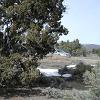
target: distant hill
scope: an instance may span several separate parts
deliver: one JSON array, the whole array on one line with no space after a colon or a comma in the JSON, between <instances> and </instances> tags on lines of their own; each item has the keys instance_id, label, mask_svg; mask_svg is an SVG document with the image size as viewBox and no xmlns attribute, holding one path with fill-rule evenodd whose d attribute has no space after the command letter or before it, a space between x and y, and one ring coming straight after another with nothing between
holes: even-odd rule
<instances>
[{"instance_id":1,"label":"distant hill","mask_svg":"<svg viewBox=\"0 0 100 100\"><path fill-rule=\"evenodd\" d=\"M85 47L87 50L91 51L93 49L100 49L100 45L92 44L82 44L84 48Z\"/></svg>"}]
</instances>

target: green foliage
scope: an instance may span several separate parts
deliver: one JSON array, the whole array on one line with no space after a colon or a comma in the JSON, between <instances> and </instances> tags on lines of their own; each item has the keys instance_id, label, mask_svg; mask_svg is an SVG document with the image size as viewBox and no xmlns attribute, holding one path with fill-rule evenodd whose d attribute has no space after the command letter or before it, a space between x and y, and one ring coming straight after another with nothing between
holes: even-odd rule
<instances>
[{"instance_id":1,"label":"green foliage","mask_svg":"<svg viewBox=\"0 0 100 100\"><path fill-rule=\"evenodd\" d=\"M66 84L66 81L59 79L55 78L55 80L53 82L54 85L55 81L57 81L55 85L56 86L58 87L56 88L50 88L50 87L46 89L45 88L45 93L47 96L47 97L51 98L55 98L59 100L100 100L100 84L99 86L100 82L100 65L93 67L89 65L86 65L82 63L80 63L75 67L77 68L72 70L65 68L65 67L59 70L62 75L62 72L67 70L67 72L73 73L73 74L78 76L83 75L80 77L81 79L84 78L84 82L87 84L84 84L84 88L83 89L78 86L78 89L74 88L69 89L65 89L67 85L68 87L68 85L72 83L69 83L66 85L65 86L62 90L60 89L58 89L60 83L61 85L62 83ZM47 81L48 83L49 81L49 83L53 80L49 78L48 77ZM75 81L77 80L75 77ZM49 79L51 80L48 81L48 79Z\"/></svg>"},{"instance_id":2,"label":"green foliage","mask_svg":"<svg viewBox=\"0 0 100 100\"><path fill-rule=\"evenodd\" d=\"M99 64L93 68L91 72L86 72L84 78L87 78L87 82L90 83L93 87L97 87L98 88L99 87L100 79L100 64Z\"/></svg>"},{"instance_id":3,"label":"green foliage","mask_svg":"<svg viewBox=\"0 0 100 100\"><path fill-rule=\"evenodd\" d=\"M93 49L92 52L93 54L97 54L100 58L100 49Z\"/></svg>"},{"instance_id":4,"label":"green foliage","mask_svg":"<svg viewBox=\"0 0 100 100\"><path fill-rule=\"evenodd\" d=\"M54 46L56 43L60 35L69 33L68 32L68 30L61 25L61 23L62 13L65 12L65 8L62 2L65 0L47 0L49 1L42 0L36 1L38 0L22 0L18 1L14 0L5 0L1 2L0 10L1 8L1 15L0 17L1 25L4 31L0 31L0 39L3 43L1 48L2 54L4 54L7 56L12 53L20 52L21 53L29 51L31 53L40 57L42 57L48 53L49 52L54 50ZM4 28L5 25L5 30ZM3 38L2 36L3 34Z\"/></svg>"},{"instance_id":5,"label":"green foliage","mask_svg":"<svg viewBox=\"0 0 100 100\"><path fill-rule=\"evenodd\" d=\"M48 88L47 94L48 92L47 96L50 98L55 98L56 99L64 97L63 96L63 94L59 91L61 90L57 90L54 88Z\"/></svg>"},{"instance_id":6,"label":"green foliage","mask_svg":"<svg viewBox=\"0 0 100 100\"><path fill-rule=\"evenodd\" d=\"M84 83L87 85L91 85L95 84L95 73L88 71L86 71L83 76L84 78Z\"/></svg>"},{"instance_id":7,"label":"green foliage","mask_svg":"<svg viewBox=\"0 0 100 100\"><path fill-rule=\"evenodd\" d=\"M53 53L54 49L54 46L59 38L60 35L64 34L64 35L68 34L68 30L61 25L61 20L63 12L65 12L66 7L63 5L63 1L65 0L0 0L0 58L0 81L1 85L10 86L8 85L25 84L29 84L31 80L32 80L38 77L38 72L36 71L37 63L38 59L40 59L44 57L47 54L52 51Z\"/></svg>"},{"instance_id":8,"label":"green foliage","mask_svg":"<svg viewBox=\"0 0 100 100\"><path fill-rule=\"evenodd\" d=\"M27 72L27 71L21 73L20 76L19 75L22 85L26 86L24 85L31 85L33 83L30 83L37 80L39 76L39 73L36 69L32 69Z\"/></svg>"},{"instance_id":9,"label":"green foliage","mask_svg":"<svg viewBox=\"0 0 100 100\"><path fill-rule=\"evenodd\" d=\"M96 98L95 94L92 92L90 91L92 90L79 90L75 89L69 90L63 90L52 88L47 88L45 92L46 92L47 96L47 97L52 98L54 98L60 100L98 100L100 99Z\"/></svg>"},{"instance_id":10,"label":"green foliage","mask_svg":"<svg viewBox=\"0 0 100 100\"><path fill-rule=\"evenodd\" d=\"M1 86L9 86L7 87L12 86L16 86L25 85L29 85L29 84L31 81L36 79L37 77L38 79L39 73L39 72L35 70L37 69L35 69L37 65L37 62L30 58L31 59L25 58L24 58L20 55L17 53L15 54L13 54L8 57L4 57L0 58L0 82Z\"/></svg>"},{"instance_id":11,"label":"green foliage","mask_svg":"<svg viewBox=\"0 0 100 100\"><path fill-rule=\"evenodd\" d=\"M84 80L85 80L86 77L84 76L88 74L88 71L89 73L91 72L92 73L93 67L91 65L87 65L81 62L79 64L77 64L75 68L67 68L67 66L63 67L63 68L59 69L58 73L62 75L68 73L72 75L72 77L76 81L76 80L83 81L83 77L85 77ZM90 74L91 77L91 74ZM89 76L88 77L89 77Z\"/></svg>"},{"instance_id":12,"label":"green foliage","mask_svg":"<svg viewBox=\"0 0 100 100\"><path fill-rule=\"evenodd\" d=\"M61 44L60 42L58 48L59 46L59 48L64 50L64 51L68 52L73 56L80 56L81 55L86 56L86 49L81 46L83 45L80 44L78 39L75 40L71 42L67 41L68 42L63 42L62 40Z\"/></svg>"},{"instance_id":13,"label":"green foliage","mask_svg":"<svg viewBox=\"0 0 100 100\"><path fill-rule=\"evenodd\" d=\"M82 74L86 72L86 71L90 71L91 72L93 67L91 65L87 65L81 62L76 66L76 69L75 74L79 74L77 73L81 74L82 72Z\"/></svg>"},{"instance_id":14,"label":"green foliage","mask_svg":"<svg viewBox=\"0 0 100 100\"><path fill-rule=\"evenodd\" d=\"M58 70L58 73L61 75L66 74L67 71L68 73L68 68L66 66Z\"/></svg>"},{"instance_id":15,"label":"green foliage","mask_svg":"<svg viewBox=\"0 0 100 100\"><path fill-rule=\"evenodd\" d=\"M100 64L96 65L98 66L95 66L92 72L86 72L84 75L84 82L87 84L92 86L91 90L91 94L92 93L95 95L96 99L97 100L99 100L100 98Z\"/></svg>"}]
</instances>

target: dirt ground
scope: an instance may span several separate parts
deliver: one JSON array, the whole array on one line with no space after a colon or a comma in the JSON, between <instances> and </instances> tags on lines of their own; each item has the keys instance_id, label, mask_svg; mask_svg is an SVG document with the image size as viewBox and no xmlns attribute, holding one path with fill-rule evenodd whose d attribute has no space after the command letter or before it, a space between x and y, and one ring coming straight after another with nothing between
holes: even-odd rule
<instances>
[{"instance_id":1,"label":"dirt ground","mask_svg":"<svg viewBox=\"0 0 100 100\"><path fill-rule=\"evenodd\" d=\"M40 62L40 66L38 67L45 68L55 68L64 67L65 65L78 64L80 62L84 62L82 63L88 64L95 65L100 62L100 57L95 56L85 57L70 57L70 58L59 56L52 56L50 57L46 57L42 60Z\"/></svg>"}]
</instances>

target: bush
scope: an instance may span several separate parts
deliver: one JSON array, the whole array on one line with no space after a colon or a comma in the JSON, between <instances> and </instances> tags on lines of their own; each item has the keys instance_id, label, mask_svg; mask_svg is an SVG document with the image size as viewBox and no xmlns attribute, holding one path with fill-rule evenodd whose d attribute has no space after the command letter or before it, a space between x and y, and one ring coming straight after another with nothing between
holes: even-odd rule
<instances>
[{"instance_id":1,"label":"bush","mask_svg":"<svg viewBox=\"0 0 100 100\"><path fill-rule=\"evenodd\" d=\"M29 85L29 83L33 80L34 80L39 76L39 72L37 70L36 72L37 63L34 59L30 58L29 60L29 58L25 58L20 55L21 54L16 53L14 54L13 54L8 57L4 57L0 58L0 82L1 86L5 86L7 87L11 86L10 87L14 86L25 85Z\"/></svg>"},{"instance_id":2,"label":"bush","mask_svg":"<svg viewBox=\"0 0 100 100\"><path fill-rule=\"evenodd\" d=\"M95 84L95 73L87 71L86 71L83 76L84 82L86 85L91 85Z\"/></svg>"},{"instance_id":3,"label":"bush","mask_svg":"<svg viewBox=\"0 0 100 100\"><path fill-rule=\"evenodd\" d=\"M59 98L63 98L63 96L62 92L58 89L52 88L48 88L47 96L50 98L54 98L58 99Z\"/></svg>"},{"instance_id":4,"label":"bush","mask_svg":"<svg viewBox=\"0 0 100 100\"><path fill-rule=\"evenodd\" d=\"M97 98L93 92L90 91L92 90L83 90L85 91L75 89L69 90L63 90L52 88L48 87L50 88L46 88L44 92L44 95L45 93L47 97L50 98L54 98L60 100L100 100L98 99Z\"/></svg>"},{"instance_id":5,"label":"bush","mask_svg":"<svg viewBox=\"0 0 100 100\"><path fill-rule=\"evenodd\" d=\"M79 63L76 67L77 71L73 71L75 75L79 76L81 75L79 74L84 75L80 77L83 77L84 81L85 82L87 86L93 86L91 87L90 87L85 90L80 90L82 89L78 90L76 89L68 90L61 90L53 88L48 88L47 95L47 96L51 98L55 98L57 99L61 98L61 100L100 100L100 84L99 86L100 82L100 67L99 63L96 67L93 68L92 66L83 64L84 63ZM61 70L60 70L60 71L64 72ZM63 69L65 69L64 67Z\"/></svg>"},{"instance_id":6,"label":"bush","mask_svg":"<svg viewBox=\"0 0 100 100\"><path fill-rule=\"evenodd\" d=\"M68 52L73 56L82 56L86 57L87 53L86 48L84 47L80 44L78 39L75 40L71 42L70 41L64 42L62 40L62 42L58 44L58 48L59 48L67 52Z\"/></svg>"},{"instance_id":7,"label":"bush","mask_svg":"<svg viewBox=\"0 0 100 100\"><path fill-rule=\"evenodd\" d=\"M81 62L80 63L76 65L76 69L74 71L73 76L78 77L76 78L82 79L83 78L83 74L87 71L91 72L93 67L91 65L87 65Z\"/></svg>"},{"instance_id":8,"label":"bush","mask_svg":"<svg viewBox=\"0 0 100 100\"><path fill-rule=\"evenodd\" d=\"M84 73L84 81L86 82L87 80L87 83L92 83L90 84L94 87L98 87L100 83L100 64L96 65L98 66L95 66L91 72L88 72L88 71Z\"/></svg>"},{"instance_id":9,"label":"bush","mask_svg":"<svg viewBox=\"0 0 100 100\"><path fill-rule=\"evenodd\" d=\"M66 66L58 70L58 73L62 75L67 73L65 72L68 72L68 68Z\"/></svg>"},{"instance_id":10,"label":"bush","mask_svg":"<svg viewBox=\"0 0 100 100\"><path fill-rule=\"evenodd\" d=\"M91 65L87 65L81 62L78 64L77 64L75 69L72 68L68 69L67 66L63 67L64 68L59 69L59 74L61 74L62 75L67 73L72 74L72 76L75 80L80 79L78 80L83 80L83 76L86 71L87 71L91 72L93 68Z\"/></svg>"},{"instance_id":11,"label":"bush","mask_svg":"<svg viewBox=\"0 0 100 100\"><path fill-rule=\"evenodd\" d=\"M92 86L91 91L96 97L96 100L100 100L100 64L98 64L98 65L94 67L93 71L90 73L91 72L86 72L84 75L84 82Z\"/></svg>"}]
</instances>

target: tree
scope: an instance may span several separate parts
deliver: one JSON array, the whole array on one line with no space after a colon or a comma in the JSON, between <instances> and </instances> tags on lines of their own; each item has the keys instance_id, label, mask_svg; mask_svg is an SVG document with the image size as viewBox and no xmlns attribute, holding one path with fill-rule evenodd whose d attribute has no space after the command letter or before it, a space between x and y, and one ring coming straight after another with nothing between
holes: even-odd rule
<instances>
[{"instance_id":1,"label":"tree","mask_svg":"<svg viewBox=\"0 0 100 100\"><path fill-rule=\"evenodd\" d=\"M46 53L47 53L53 49L53 46L56 42L58 38L57 37L63 33L65 34L69 32L61 25L61 22L62 14L65 10L65 8L62 3L64 1L62 0L51 0L47 1L43 0L36 1L38 0L3 0L3 1L1 0L1 8L2 10L1 15L2 15L0 19L2 24L1 24L3 28L6 27L5 30L5 32L3 34L4 38L4 42L3 46L2 51L8 55L12 52L17 52L22 51L21 49L25 47L25 49L27 49L31 52L30 48L31 47L34 47L31 49L34 49L34 53L40 56L41 54ZM44 26L48 27L48 30L47 28L46 30ZM29 48L29 44L31 46ZM4 12L3 10L4 8ZM26 37L25 35L26 33Z\"/></svg>"},{"instance_id":2,"label":"tree","mask_svg":"<svg viewBox=\"0 0 100 100\"><path fill-rule=\"evenodd\" d=\"M93 54L97 54L100 58L100 49L93 49L92 52Z\"/></svg>"},{"instance_id":3,"label":"tree","mask_svg":"<svg viewBox=\"0 0 100 100\"><path fill-rule=\"evenodd\" d=\"M90 89L91 93L95 95L96 99L97 100L99 100L100 98L100 84L99 86L100 82L100 63L98 63L92 70L91 72L87 71L85 72L83 78L84 76L84 83L92 86Z\"/></svg>"},{"instance_id":4,"label":"tree","mask_svg":"<svg viewBox=\"0 0 100 100\"><path fill-rule=\"evenodd\" d=\"M29 73L32 68L34 69L34 65L36 69L37 64L35 63L39 58L43 58L46 54L52 51L54 51L54 46L59 38L60 35L64 34L64 35L68 34L68 30L61 25L61 20L63 12L65 12L65 6L63 5L63 1L65 0L0 0L0 53L2 57L1 57L3 60L6 59L8 65L12 68L16 65L17 67L21 66L20 67L23 71L20 73L25 72ZM0 62L1 68L7 66L3 64L6 62ZM14 55L18 55L17 58L13 58ZM27 61L32 62L33 66L29 65L31 64ZM16 59L18 63L18 64L14 64L16 63ZM11 61L8 60L10 59ZM27 68L26 66L27 64Z\"/></svg>"},{"instance_id":5,"label":"tree","mask_svg":"<svg viewBox=\"0 0 100 100\"><path fill-rule=\"evenodd\" d=\"M63 41L59 44L59 48L63 49L64 51L68 52L72 55L74 56L78 56L82 54L82 50L80 49L82 49L82 45L80 44L78 39L75 40L71 42L67 41L68 42L63 42Z\"/></svg>"}]
</instances>

